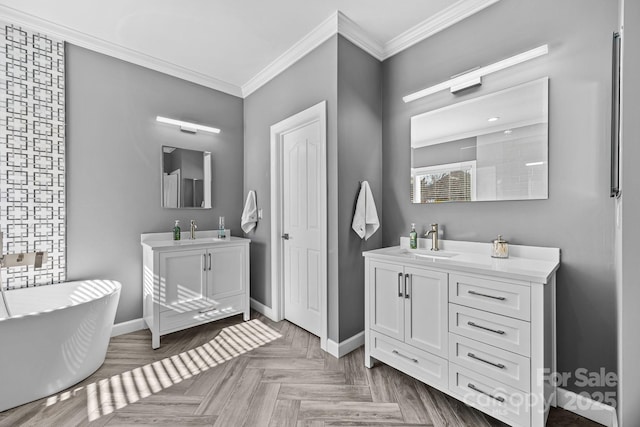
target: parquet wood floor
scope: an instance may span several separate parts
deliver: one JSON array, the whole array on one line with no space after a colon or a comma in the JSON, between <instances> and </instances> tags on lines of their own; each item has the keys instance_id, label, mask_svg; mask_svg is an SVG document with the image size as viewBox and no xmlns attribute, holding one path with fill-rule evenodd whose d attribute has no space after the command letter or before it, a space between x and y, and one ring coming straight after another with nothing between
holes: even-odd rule
<instances>
[{"instance_id":1,"label":"parquet wood floor","mask_svg":"<svg viewBox=\"0 0 640 427\"><path fill-rule=\"evenodd\" d=\"M250 426L279 427L378 426L452 426L489 427L506 425L379 362L373 369L365 369L363 347L338 360L320 350L319 339L286 321L276 323L253 311L251 321L245 322L238 316L171 334L162 338L160 350L152 350L150 333L145 330L112 338L104 365L86 380L61 393L0 413L0 426L128 426L132 425L177 426ZM599 425L562 410L553 409L547 426L590 427Z\"/></svg>"}]
</instances>

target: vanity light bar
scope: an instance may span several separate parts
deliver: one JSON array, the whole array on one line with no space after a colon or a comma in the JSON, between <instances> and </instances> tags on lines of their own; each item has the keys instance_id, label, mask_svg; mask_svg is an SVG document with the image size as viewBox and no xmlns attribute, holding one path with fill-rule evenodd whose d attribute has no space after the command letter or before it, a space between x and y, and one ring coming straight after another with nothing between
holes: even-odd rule
<instances>
[{"instance_id":1,"label":"vanity light bar","mask_svg":"<svg viewBox=\"0 0 640 427\"><path fill-rule=\"evenodd\" d=\"M453 93L463 89L481 84L481 78L484 76L541 56L548 53L548 46L546 44L530 50L495 63L457 76L449 80L433 86L426 88L403 97L403 101L407 103L438 92L449 88Z\"/></svg>"},{"instance_id":2,"label":"vanity light bar","mask_svg":"<svg viewBox=\"0 0 640 427\"><path fill-rule=\"evenodd\" d=\"M194 133L200 131L215 133L220 133L220 129L188 122L164 117L160 116L156 116L156 121L180 127L181 130L188 132Z\"/></svg>"}]
</instances>

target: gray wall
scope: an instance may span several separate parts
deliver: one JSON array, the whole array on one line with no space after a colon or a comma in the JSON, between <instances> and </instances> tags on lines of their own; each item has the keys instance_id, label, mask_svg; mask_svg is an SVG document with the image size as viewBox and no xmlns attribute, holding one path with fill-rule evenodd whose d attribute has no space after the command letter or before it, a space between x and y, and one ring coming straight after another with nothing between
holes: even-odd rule
<instances>
[{"instance_id":1,"label":"gray wall","mask_svg":"<svg viewBox=\"0 0 640 427\"><path fill-rule=\"evenodd\" d=\"M364 262L362 251L381 247L382 233L381 228L365 242L351 228L352 219L359 190L359 181L368 180L377 206L379 218L382 224L382 128L381 63L341 36L338 39L338 177L339 283L339 341L345 340L364 330Z\"/></svg>"},{"instance_id":2,"label":"gray wall","mask_svg":"<svg viewBox=\"0 0 640 427\"><path fill-rule=\"evenodd\" d=\"M364 264L361 251L381 246L381 230L365 243L350 229L360 180L369 180L377 203L382 202L381 151L381 66L379 62L340 36L334 36L278 76L245 99L245 191L256 189L259 205L266 214L251 237L251 297L267 306L271 306L270 229L270 126L323 100L327 100L328 258L328 338L338 343L362 331L364 318Z\"/></svg>"},{"instance_id":3,"label":"gray wall","mask_svg":"<svg viewBox=\"0 0 640 427\"><path fill-rule=\"evenodd\" d=\"M332 37L286 70L246 98L244 104L245 137L244 142L244 191L255 190L259 208L263 209L264 217L259 222L254 232L248 236L251 240L251 297L267 306L271 306L270 228L270 126L279 122L322 101L327 101L327 165L328 189L337 188L337 128L336 120L337 112L337 37ZM329 289L328 304L329 338L336 339L338 335L338 329L337 254L337 241L330 233L329 240L328 281ZM337 212L337 194L329 192L328 198L329 212ZM331 233L337 234L337 215L328 214L328 228Z\"/></svg>"},{"instance_id":4,"label":"gray wall","mask_svg":"<svg viewBox=\"0 0 640 427\"><path fill-rule=\"evenodd\" d=\"M562 248L562 264L558 274L558 368L575 376L577 367L596 372L602 367L609 371L616 371L615 286L613 263L614 203L609 198L609 137L611 33L617 28L617 3L601 0L502 1L385 61L383 67L383 171L384 181L382 209L384 214L383 245L398 245L399 235L407 235L411 222L423 225L436 222L444 225L446 239L486 242L500 234L515 244ZM428 205L412 205L409 200L410 134L409 129L410 117L458 101L530 81L543 76L550 76L549 125L549 199L536 201L454 203ZM543 44L549 44L550 54L486 77L481 87L456 95L444 91L408 104L402 102L403 96L446 79L450 76L478 65L486 65ZM616 391L611 388L590 387L583 390L591 393L599 390ZM576 391L581 390L571 381L563 387Z\"/></svg>"},{"instance_id":5,"label":"gray wall","mask_svg":"<svg viewBox=\"0 0 640 427\"><path fill-rule=\"evenodd\" d=\"M240 235L240 218L243 205L243 144L242 99L219 92L81 48L67 44L67 276L69 280L88 278L107 278L119 280L123 286L115 323L142 317L142 263L140 234L147 232L170 232L175 219L179 219L184 230L188 228L189 220L195 219L200 230L217 228L218 215L224 215L233 234ZM213 152L213 209L197 210L161 209L161 145L166 145ZM157 115L209 124L221 128L221 134L200 133L195 135L180 132L177 128L154 122Z\"/></svg>"},{"instance_id":6,"label":"gray wall","mask_svg":"<svg viewBox=\"0 0 640 427\"><path fill-rule=\"evenodd\" d=\"M640 158L640 123L637 118L640 107L640 81L637 77L640 72L640 3L634 0L623 0L623 57L622 148L622 195L618 207L622 221L616 229L616 238L618 262L618 316L619 321L618 338L618 358L620 379L618 413L621 427L630 427L640 425L640 370L640 336L638 329L640 322L640 311L637 306L640 299L640 287L638 283L640 276L640 251L637 246L640 239L640 227L637 222L640 217L640 182L637 176L637 163Z\"/></svg>"}]
</instances>

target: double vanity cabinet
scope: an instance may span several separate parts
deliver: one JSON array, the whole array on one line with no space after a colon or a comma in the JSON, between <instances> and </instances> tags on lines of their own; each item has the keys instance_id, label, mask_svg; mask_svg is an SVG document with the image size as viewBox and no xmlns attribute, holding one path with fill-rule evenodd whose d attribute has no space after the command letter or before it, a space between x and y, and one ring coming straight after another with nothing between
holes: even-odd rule
<instances>
[{"instance_id":1,"label":"double vanity cabinet","mask_svg":"<svg viewBox=\"0 0 640 427\"><path fill-rule=\"evenodd\" d=\"M555 406L556 391L548 379L556 369L555 326L555 274L560 262L560 249L517 246L511 246L509 259L491 259L489 244L466 242L443 241L441 251L433 252L427 249L411 250L403 237L401 246L365 252L365 366L372 368L374 360L383 362L512 426L544 426L550 405Z\"/></svg>"},{"instance_id":2,"label":"double vanity cabinet","mask_svg":"<svg viewBox=\"0 0 640 427\"><path fill-rule=\"evenodd\" d=\"M158 233L142 234L141 239L143 250L143 317L152 334L152 348L160 348L160 336L197 325L242 313L245 320L249 320L249 239L234 237L219 239L215 237L217 232L204 231L196 233L196 238L173 241L171 233Z\"/></svg>"}]
</instances>

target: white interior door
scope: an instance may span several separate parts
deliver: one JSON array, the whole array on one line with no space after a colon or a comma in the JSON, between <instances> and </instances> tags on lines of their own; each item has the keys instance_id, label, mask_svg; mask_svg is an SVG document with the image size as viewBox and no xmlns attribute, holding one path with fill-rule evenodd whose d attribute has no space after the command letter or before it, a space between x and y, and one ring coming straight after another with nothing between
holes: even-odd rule
<instances>
[{"instance_id":1,"label":"white interior door","mask_svg":"<svg viewBox=\"0 0 640 427\"><path fill-rule=\"evenodd\" d=\"M321 195L320 169L322 164L321 156L323 152L320 137L320 123L316 121L305 125L283 135L282 139L283 205L283 256L284 310L285 318L316 335L321 335L321 282L322 254L321 235L322 229L320 221Z\"/></svg>"}]
</instances>

